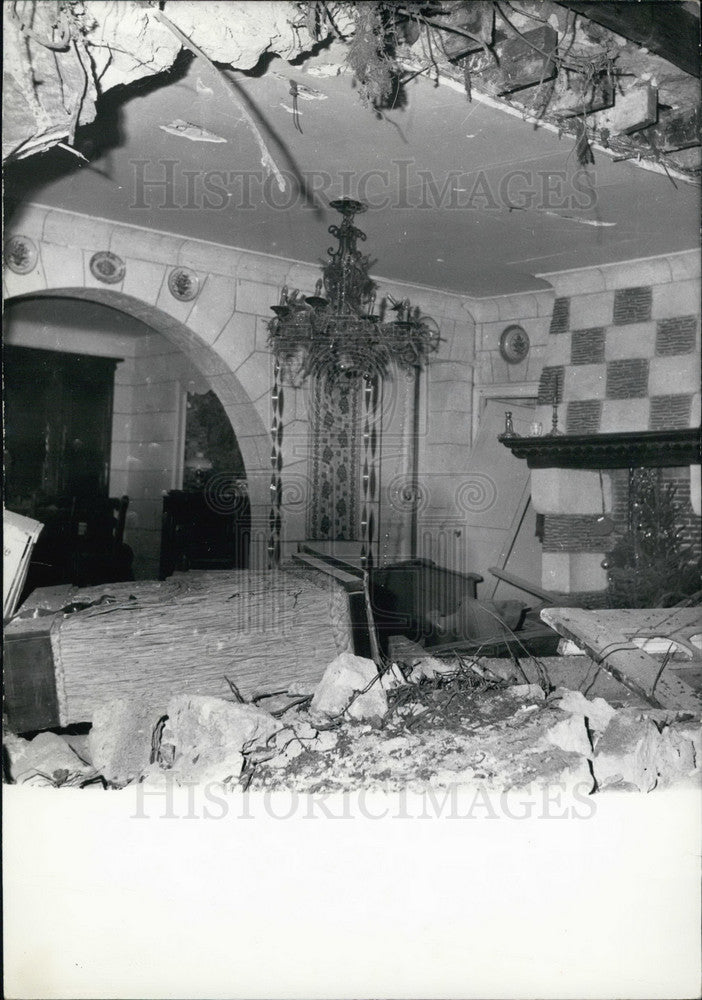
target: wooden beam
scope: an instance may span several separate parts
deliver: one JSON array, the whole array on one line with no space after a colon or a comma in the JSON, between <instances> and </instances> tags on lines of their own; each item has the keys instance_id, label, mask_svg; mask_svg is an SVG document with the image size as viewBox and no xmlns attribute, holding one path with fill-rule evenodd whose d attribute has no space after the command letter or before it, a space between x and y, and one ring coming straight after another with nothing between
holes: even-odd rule
<instances>
[{"instance_id":1,"label":"wooden beam","mask_svg":"<svg viewBox=\"0 0 702 1000\"><path fill-rule=\"evenodd\" d=\"M489 94L498 95L515 91L549 80L555 75L556 66L552 57L557 47L559 33L549 25L545 25L534 30L526 32L520 37L512 38L495 46L498 64L485 53L481 52L468 56L467 67L469 73L479 78L478 87Z\"/></svg>"},{"instance_id":2,"label":"wooden beam","mask_svg":"<svg viewBox=\"0 0 702 1000\"><path fill-rule=\"evenodd\" d=\"M593 115L588 119L588 125L601 131L606 129L610 135L614 136L631 133L655 124L657 120L657 90L648 84L641 86L632 87L624 96L617 96L616 102L613 108Z\"/></svg>"},{"instance_id":3,"label":"wooden beam","mask_svg":"<svg viewBox=\"0 0 702 1000\"><path fill-rule=\"evenodd\" d=\"M562 603L567 603L567 595L552 591L545 590L533 583L512 573L506 571L500 567L490 567L489 572L497 578L539 598L544 602L549 604Z\"/></svg>"},{"instance_id":4,"label":"wooden beam","mask_svg":"<svg viewBox=\"0 0 702 1000\"><path fill-rule=\"evenodd\" d=\"M581 76L573 75L568 79L565 73L561 73L556 81L547 106L547 112L565 118L596 112L612 106L615 100L613 84L605 77L601 77L594 81L593 86L588 90L584 92L580 89L580 83L585 79Z\"/></svg>"},{"instance_id":5,"label":"wooden beam","mask_svg":"<svg viewBox=\"0 0 702 1000\"><path fill-rule=\"evenodd\" d=\"M679 150L699 145L701 141L701 130L702 118L700 104L686 110L660 115L657 125L643 130L640 134L650 145L663 152Z\"/></svg>"},{"instance_id":6,"label":"wooden beam","mask_svg":"<svg viewBox=\"0 0 702 1000\"><path fill-rule=\"evenodd\" d=\"M700 78L700 20L681 1L667 2L660 0L653 2L608 2L604 0L577 0L559 0L560 5L574 11L604 27L646 48L651 52L670 62L692 76Z\"/></svg>"},{"instance_id":7,"label":"wooden beam","mask_svg":"<svg viewBox=\"0 0 702 1000\"><path fill-rule=\"evenodd\" d=\"M629 689L655 707L698 712L702 706L702 700L696 691L677 676L662 668L662 664L629 640L627 627L618 625L617 618L628 620L634 612L604 612L562 607L543 609L540 614L543 621L565 638L573 640L607 671ZM646 609L645 616L657 615L659 619L671 619L672 609ZM660 630L666 627L662 625L657 634L666 634Z\"/></svg>"},{"instance_id":8,"label":"wooden beam","mask_svg":"<svg viewBox=\"0 0 702 1000\"><path fill-rule=\"evenodd\" d=\"M494 7L492 3L480 2L465 3L461 0L454 0L454 3L442 3L444 13L435 15L426 19L428 24L441 30L441 44L447 57L451 60L456 60L470 53L481 50L484 43L488 45L492 43L494 23Z\"/></svg>"}]
</instances>

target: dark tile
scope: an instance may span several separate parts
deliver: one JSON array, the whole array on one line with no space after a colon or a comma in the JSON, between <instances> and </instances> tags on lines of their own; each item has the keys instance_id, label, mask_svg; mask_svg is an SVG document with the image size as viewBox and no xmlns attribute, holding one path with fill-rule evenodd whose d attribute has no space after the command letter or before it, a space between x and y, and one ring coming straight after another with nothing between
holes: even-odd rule
<instances>
[{"instance_id":1,"label":"dark tile","mask_svg":"<svg viewBox=\"0 0 702 1000\"><path fill-rule=\"evenodd\" d=\"M649 285L616 290L614 298L613 321L616 326L641 322L651 319L652 297L652 289Z\"/></svg>"},{"instance_id":2,"label":"dark tile","mask_svg":"<svg viewBox=\"0 0 702 1000\"><path fill-rule=\"evenodd\" d=\"M650 418L649 429L654 430L677 429L689 427L690 423L692 396L685 394L677 395L655 396L650 399Z\"/></svg>"},{"instance_id":3,"label":"dark tile","mask_svg":"<svg viewBox=\"0 0 702 1000\"><path fill-rule=\"evenodd\" d=\"M589 328L573 331L571 342L571 363L575 365L584 364L600 363L604 361L605 355L605 328Z\"/></svg>"},{"instance_id":4,"label":"dark tile","mask_svg":"<svg viewBox=\"0 0 702 1000\"><path fill-rule=\"evenodd\" d=\"M570 401L567 406L566 417L566 433L571 434L597 434L600 429L602 406L602 400Z\"/></svg>"},{"instance_id":5,"label":"dark tile","mask_svg":"<svg viewBox=\"0 0 702 1000\"><path fill-rule=\"evenodd\" d=\"M697 316L682 316L658 321L657 325L655 353L660 356L691 353L694 349L697 329Z\"/></svg>"},{"instance_id":6,"label":"dark tile","mask_svg":"<svg viewBox=\"0 0 702 1000\"><path fill-rule=\"evenodd\" d=\"M552 404L554 400L561 401L563 390L565 368L562 366L545 366L542 371L539 384L538 397L538 403L543 404Z\"/></svg>"},{"instance_id":7,"label":"dark tile","mask_svg":"<svg viewBox=\"0 0 702 1000\"><path fill-rule=\"evenodd\" d=\"M555 298L553 313L551 318L550 331L551 334L557 334L567 332L569 328L570 316L570 297Z\"/></svg>"},{"instance_id":8,"label":"dark tile","mask_svg":"<svg viewBox=\"0 0 702 1000\"><path fill-rule=\"evenodd\" d=\"M607 363L606 397L610 399L617 399L640 398L647 396L648 388L649 360L641 358L634 358L611 361Z\"/></svg>"}]
</instances>

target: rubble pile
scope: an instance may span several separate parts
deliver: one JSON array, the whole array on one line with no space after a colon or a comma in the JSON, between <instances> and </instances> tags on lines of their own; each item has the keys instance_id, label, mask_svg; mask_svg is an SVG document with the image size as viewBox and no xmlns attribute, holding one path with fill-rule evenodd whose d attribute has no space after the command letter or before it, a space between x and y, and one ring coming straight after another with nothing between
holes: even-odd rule
<instances>
[{"instance_id":1,"label":"rubble pile","mask_svg":"<svg viewBox=\"0 0 702 1000\"><path fill-rule=\"evenodd\" d=\"M27 739L7 733L3 744L6 781L54 786L120 788L136 782L190 784L217 781L233 789L293 789L309 792L375 787L390 790L478 784L494 790L565 782L595 794L615 789L648 792L685 781L700 782L702 749L699 719L692 714L606 700L560 686L549 690L537 683L513 683L490 669L490 660L420 658L402 670L396 663L380 672L373 661L345 652L331 662L317 686L292 687L283 695L261 695L245 703L234 688L231 699L191 694L173 696L164 704L120 697L97 709L88 735L46 732Z\"/></svg>"}]
</instances>

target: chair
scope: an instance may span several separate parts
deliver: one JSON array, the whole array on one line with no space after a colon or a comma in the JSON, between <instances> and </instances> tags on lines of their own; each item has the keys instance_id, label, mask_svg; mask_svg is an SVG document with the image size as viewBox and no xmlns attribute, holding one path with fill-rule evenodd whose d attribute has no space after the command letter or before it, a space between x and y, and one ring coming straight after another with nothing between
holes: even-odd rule
<instances>
[{"instance_id":1,"label":"chair","mask_svg":"<svg viewBox=\"0 0 702 1000\"><path fill-rule=\"evenodd\" d=\"M90 498L75 498L73 503L74 543L71 571L71 582L79 586L86 586L132 580L133 551L123 541L129 497L125 495L119 498L94 497Z\"/></svg>"}]
</instances>

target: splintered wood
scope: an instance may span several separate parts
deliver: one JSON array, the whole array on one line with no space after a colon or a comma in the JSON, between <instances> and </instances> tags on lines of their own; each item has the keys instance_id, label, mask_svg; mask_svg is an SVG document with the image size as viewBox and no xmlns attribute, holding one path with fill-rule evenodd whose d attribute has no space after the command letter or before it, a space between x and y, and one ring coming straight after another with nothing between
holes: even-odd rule
<instances>
[{"instance_id":1,"label":"splintered wood","mask_svg":"<svg viewBox=\"0 0 702 1000\"><path fill-rule=\"evenodd\" d=\"M541 618L562 636L575 642L606 670L628 688L654 706L696 712L700 711L702 703L699 692L681 677L682 670L674 670L667 653L659 662L632 640L644 638L667 638L688 653L691 661L699 667L701 657L699 647L691 641L693 636L702 634L702 616L699 608L635 609L588 611L576 608L546 608L541 611Z\"/></svg>"},{"instance_id":2,"label":"splintered wood","mask_svg":"<svg viewBox=\"0 0 702 1000\"><path fill-rule=\"evenodd\" d=\"M154 704L165 703L173 694L194 693L231 697L230 680L246 699L265 692L284 690L292 683L315 685L338 653L352 648L348 599L342 588L328 578L302 568L267 572L245 571L188 573L160 582L114 584L79 591L71 597L74 605L108 596L106 601L58 618L50 631L61 725L89 721L96 707L116 697L147 698Z\"/></svg>"}]
</instances>

